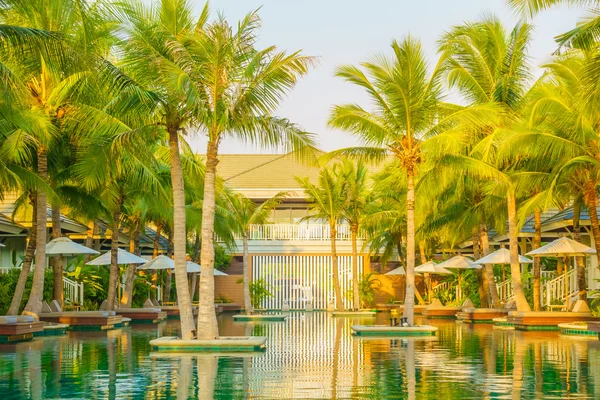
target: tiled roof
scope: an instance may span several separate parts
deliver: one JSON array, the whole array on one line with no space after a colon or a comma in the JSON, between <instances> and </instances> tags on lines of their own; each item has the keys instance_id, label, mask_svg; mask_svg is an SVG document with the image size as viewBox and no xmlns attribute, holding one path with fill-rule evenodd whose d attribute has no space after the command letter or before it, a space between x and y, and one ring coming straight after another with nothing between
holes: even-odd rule
<instances>
[{"instance_id":1,"label":"tiled roof","mask_svg":"<svg viewBox=\"0 0 600 400\"><path fill-rule=\"evenodd\" d=\"M225 181L228 186L234 189L296 189L300 187L294 177L308 177L311 182L315 183L318 179L320 168L318 157L325 153L316 150L313 159L308 161L298 160L294 153L283 154L224 154L219 156L219 163L216 171ZM372 171L379 170L379 167L372 166Z\"/></svg>"}]
</instances>

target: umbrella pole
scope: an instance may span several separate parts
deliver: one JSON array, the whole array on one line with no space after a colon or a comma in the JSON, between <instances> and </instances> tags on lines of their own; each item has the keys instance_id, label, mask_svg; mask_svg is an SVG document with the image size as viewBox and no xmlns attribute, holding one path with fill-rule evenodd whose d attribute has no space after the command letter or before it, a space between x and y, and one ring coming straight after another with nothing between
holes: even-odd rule
<instances>
[{"instance_id":1,"label":"umbrella pole","mask_svg":"<svg viewBox=\"0 0 600 400\"><path fill-rule=\"evenodd\" d=\"M568 274L568 260L565 256L564 263L564 269L563 267L564 275L564 283L565 303L565 311L568 311L569 302L568 287L569 289Z\"/></svg>"},{"instance_id":2,"label":"umbrella pole","mask_svg":"<svg viewBox=\"0 0 600 400\"><path fill-rule=\"evenodd\" d=\"M460 301L462 296L461 289L461 271L462 270L458 269L458 275L457 292L457 301Z\"/></svg>"}]
</instances>

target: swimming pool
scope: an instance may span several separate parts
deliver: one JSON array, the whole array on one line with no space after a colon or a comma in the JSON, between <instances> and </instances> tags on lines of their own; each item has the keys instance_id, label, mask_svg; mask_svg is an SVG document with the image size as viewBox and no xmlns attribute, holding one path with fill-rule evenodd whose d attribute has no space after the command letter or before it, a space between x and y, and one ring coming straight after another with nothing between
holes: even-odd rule
<instances>
[{"instance_id":1,"label":"swimming pool","mask_svg":"<svg viewBox=\"0 0 600 400\"><path fill-rule=\"evenodd\" d=\"M225 355L199 354L165 354L152 352L148 342L155 337L178 334L179 321L169 321L156 325L141 325L105 332L69 332L66 336L37 338L30 342L0 346L0 400L33 398L138 399L158 399L193 398L197 399L352 398L388 399L503 398L596 398L600 398L600 343L594 338L588 340L562 337L556 332L524 332L497 329L489 325L468 325L451 321L433 320L431 324L440 327L436 337L400 339L355 338L350 333L350 325L358 323L372 323L375 319L332 318L325 312L303 313L291 313L286 321L250 325L233 321L231 315L218 316L222 335L242 335L247 332L268 337L267 350L261 353ZM387 315L377 314L378 323L385 323Z\"/></svg>"}]
</instances>

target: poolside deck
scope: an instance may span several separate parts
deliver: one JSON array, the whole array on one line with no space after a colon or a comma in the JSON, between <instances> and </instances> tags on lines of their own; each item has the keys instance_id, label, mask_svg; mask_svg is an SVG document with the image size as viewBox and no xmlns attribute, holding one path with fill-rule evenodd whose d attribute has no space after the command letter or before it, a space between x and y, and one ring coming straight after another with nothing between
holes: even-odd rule
<instances>
[{"instance_id":1,"label":"poolside deck","mask_svg":"<svg viewBox=\"0 0 600 400\"><path fill-rule=\"evenodd\" d=\"M510 311L507 317L507 322L513 323L516 330L559 330L559 324L568 324L568 323L597 321L600 322L600 317L594 317L590 312L570 312L532 311L526 312Z\"/></svg>"}]
</instances>

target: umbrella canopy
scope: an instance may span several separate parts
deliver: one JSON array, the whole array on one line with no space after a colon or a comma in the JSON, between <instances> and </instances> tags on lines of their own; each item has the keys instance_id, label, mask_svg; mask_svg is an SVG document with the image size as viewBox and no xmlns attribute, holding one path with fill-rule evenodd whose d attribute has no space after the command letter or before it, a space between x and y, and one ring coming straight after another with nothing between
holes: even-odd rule
<instances>
[{"instance_id":1,"label":"umbrella canopy","mask_svg":"<svg viewBox=\"0 0 600 400\"><path fill-rule=\"evenodd\" d=\"M136 255L121 249L118 249L117 260L117 264L121 265L126 264L146 264L147 260ZM109 251L85 264L87 265L111 265L111 252Z\"/></svg>"},{"instance_id":2,"label":"umbrella canopy","mask_svg":"<svg viewBox=\"0 0 600 400\"><path fill-rule=\"evenodd\" d=\"M440 267L447 269L477 269L481 268L481 265L475 264L471 258L466 257L459 255L436 265Z\"/></svg>"},{"instance_id":3,"label":"umbrella canopy","mask_svg":"<svg viewBox=\"0 0 600 400\"><path fill-rule=\"evenodd\" d=\"M191 261L188 261L186 265L188 274L189 273L196 273L201 272L201 266L198 264ZM227 276L227 274L215 268L214 271L214 276Z\"/></svg>"},{"instance_id":4,"label":"umbrella canopy","mask_svg":"<svg viewBox=\"0 0 600 400\"><path fill-rule=\"evenodd\" d=\"M0 242L0 247L5 247L5 245L1 243Z\"/></svg>"},{"instance_id":5,"label":"umbrella canopy","mask_svg":"<svg viewBox=\"0 0 600 400\"><path fill-rule=\"evenodd\" d=\"M401 266L397 268L390 271L384 274L387 275L406 275L405 269Z\"/></svg>"},{"instance_id":6,"label":"umbrella canopy","mask_svg":"<svg viewBox=\"0 0 600 400\"><path fill-rule=\"evenodd\" d=\"M46 256L51 256L60 255L67 256L84 255L89 254L87 255L101 254L97 251L89 248L79 244L66 237L60 237L52 240L46 244Z\"/></svg>"},{"instance_id":7,"label":"umbrella canopy","mask_svg":"<svg viewBox=\"0 0 600 400\"><path fill-rule=\"evenodd\" d=\"M510 252L507 248L502 248L474 262L477 264L511 264L510 257ZM519 255L519 264L528 264L533 263L533 261L523 256Z\"/></svg>"},{"instance_id":8,"label":"umbrella canopy","mask_svg":"<svg viewBox=\"0 0 600 400\"><path fill-rule=\"evenodd\" d=\"M417 267L415 267L414 271L420 273L441 274L452 274L452 272L438 265L431 261L429 261Z\"/></svg>"},{"instance_id":9,"label":"umbrella canopy","mask_svg":"<svg viewBox=\"0 0 600 400\"><path fill-rule=\"evenodd\" d=\"M562 237L544 246L526 253L526 255L537 256L585 256L593 254L596 254L596 250L574 240L564 237Z\"/></svg>"},{"instance_id":10,"label":"umbrella canopy","mask_svg":"<svg viewBox=\"0 0 600 400\"><path fill-rule=\"evenodd\" d=\"M143 270L149 270L170 269L174 269L175 265L173 259L164 255L160 255L149 261L144 264L139 266L138 269Z\"/></svg>"}]
</instances>

